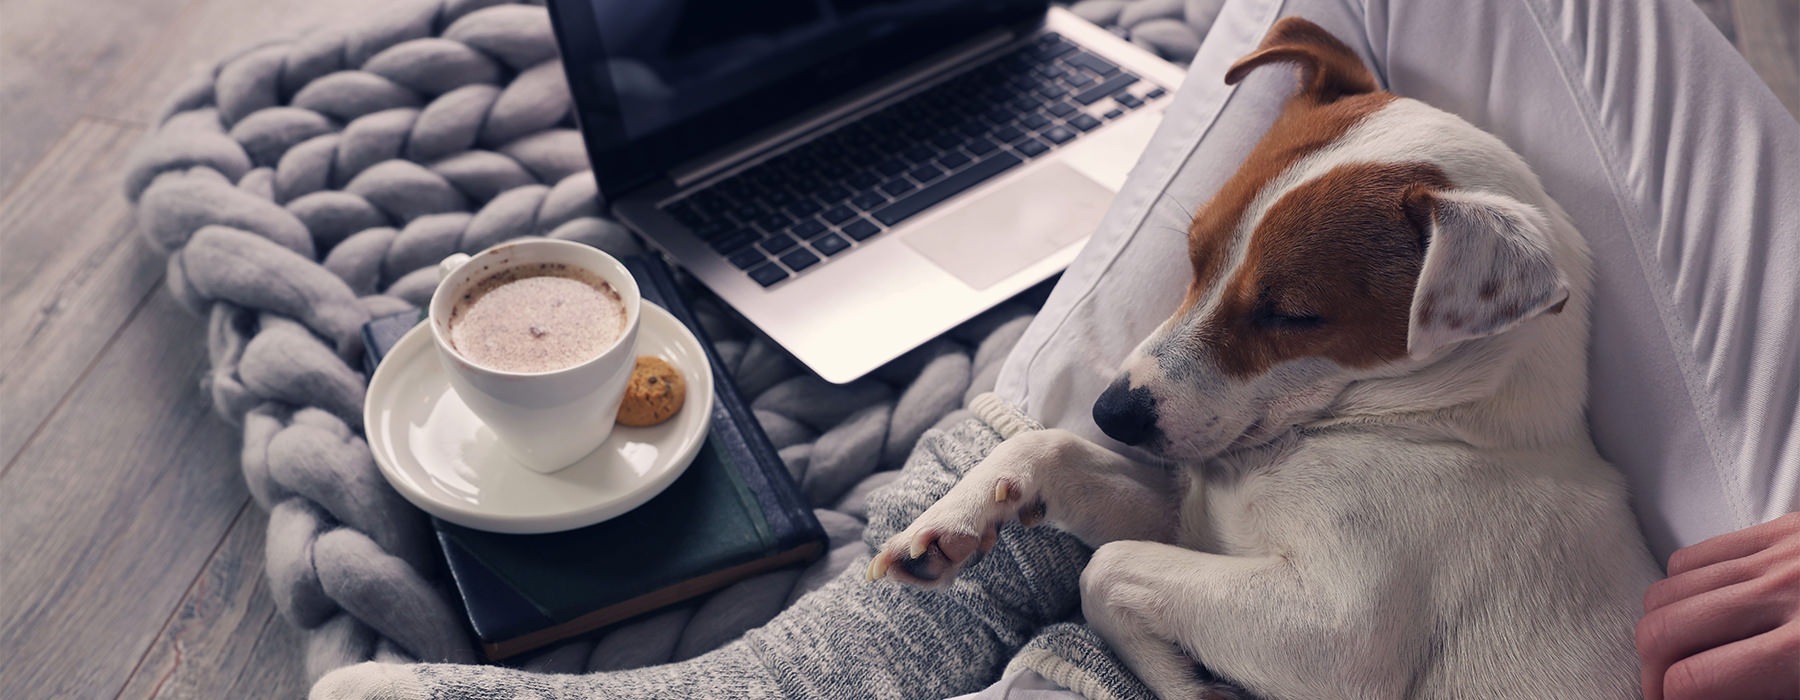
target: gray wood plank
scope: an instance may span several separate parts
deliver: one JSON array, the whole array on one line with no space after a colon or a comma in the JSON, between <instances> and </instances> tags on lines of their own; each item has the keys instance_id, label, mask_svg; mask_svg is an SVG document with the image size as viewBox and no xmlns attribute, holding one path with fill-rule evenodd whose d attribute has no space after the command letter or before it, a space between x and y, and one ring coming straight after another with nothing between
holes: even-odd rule
<instances>
[{"instance_id":1,"label":"gray wood plank","mask_svg":"<svg viewBox=\"0 0 1800 700\"><path fill-rule=\"evenodd\" d=\"M16 189L0 203L0 311L0 449L0 474L11 467L23 446L92 363L106 343L159 282L165 263L132 231L129 208L120 193L123 160L142 134L140 127L89 118L78 121Z\"/></svg>"},{"instance_id":2,"label":"gray wood plank","mask_svg":"<svg viewBox=\"0 0 1800 700\"><path fill-rule=\"evenodd\" d=\"M277 614L264 574L264 541L268 517L254 502L246 500L225 538L191 586L120 693L119 698L303 698L308 688L301 667L303 652L298 632Z\"/></svg>"},{"instance_id":3,"label":"gray wood plank","mask_svg":"<svg viewBox=\"0 0 1800 700\"><path fill-rule=\"evenodd\" d=\"M1733 5L1738 47L1758 74L1793 115L1800 120L1800 36L1800 3L1793 0L1735 0Z\"/></svg>"},{"instance_id":4,"label":"gray wood plank","mask_svg":"<svg viewBox=\"0 0 1800 700\"><path fill-rule=\"evenodd\" d=\"M136 49L150 42L162 28L180 20L182 6L194 0L118 0L98 2L68 2L64 0L6 0L0 3L0 68L0 124L5 124L6 136L0 139L0 194L10 191L92 100L108 89L109 77L138 57Z\"/></svg>"},{"instance_id":5,"label":"gray wood plank","mask_svg":"<svg viewBox=\"0 0 1800 700\"><path fill-rule=\"evenodd\" d=\"M78 697L115 694L163 627L249 497L239 472L237 431L214 416L195 387L206 360L199 339L203 324L159 290L142 306L0 482L0 587L6 602L0 607L1 697Z\"/></svg>"},{"instance_id":6,"label":"gray wood plank","mask_svg":"<svg viewBox=\"0 0 1800 700\"><path fill-rule=\"evenodd\" d=\"M3 0L0 9L0 111L0 124L6 125L6 138L0 138L0 194L10 192L76 118L91 114L146 125L174 88L196 71L203 70L229 52L273 38L298 35L310 27L354 21L368 14L368 3L357 0L104 0L71 3L64 0Z\"/></svg>"},{"instance_id":7,"label":"gray wood plank","mask_svg":"<svg viewBox=\"0 0 1800 700\"><path fill-rule=\"evenodd\" d=\"M247 698L304 698L311 686L303 670L304 645L300 632L271 609L262 631L252 640L239 639L234 643L247 643L252 648L249 661L230 687L216 697Z\"/></svg>"}]
</instances>

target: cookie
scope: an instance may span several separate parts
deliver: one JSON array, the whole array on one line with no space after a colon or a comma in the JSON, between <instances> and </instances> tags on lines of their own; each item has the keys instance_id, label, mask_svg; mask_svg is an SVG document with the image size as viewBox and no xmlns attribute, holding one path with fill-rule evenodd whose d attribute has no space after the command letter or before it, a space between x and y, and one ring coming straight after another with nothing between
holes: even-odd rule
<instances>
[{"instance_id":1,"label":"cookie","mask_svg":"<svg viewBox=\"0 0 1800 700\"><path fill-rule=\"evenodd\" d=\"M686 388L684 379L674 367L659 357L641 356L636 359L636 364L629 381L617 417L619 425L634 427L645 427L663 422L678 413L684 404Z\"/></svg>"}]
</instances>

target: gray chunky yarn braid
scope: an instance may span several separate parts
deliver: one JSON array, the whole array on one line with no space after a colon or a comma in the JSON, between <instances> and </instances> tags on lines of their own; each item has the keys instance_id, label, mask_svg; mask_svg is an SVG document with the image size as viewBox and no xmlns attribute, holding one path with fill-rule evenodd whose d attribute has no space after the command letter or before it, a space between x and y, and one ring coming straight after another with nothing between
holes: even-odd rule
<instances>
[{"instance_id":1,"label":"gray chunky yarn braid","mask_svg":"<svg viewBox=\"0 0 1800 700\"><path fill-rule=\"evenodd\" d=\"M643 251L624 228L602 216L543 8L499 0L418 0L361 21L346 31L260 45L228 58L176 92L133 161L125 186L145 238L168 255L168 288L186 307L207 318L210 369L202 382L220 416L243 428L243 475L258 504L269 511L267 570L274 599L286 619L304 631L309 676L363 661L470 663L476 658L440 572L426 520L383 482L361 435L360 325L375 316L418 307L432 290L437 260L525 235L582 241L621 256ZM696 310L738 384L832 536L833 552L806 572L773 572L693 603L619 627L602 637L559 645L522 663L528 670L554 672L622 669L695 657L738 637L829 580L862 553L871 492L900 479L898 468L928 428L973 395L992 387L1001 361L1024 328L1034 301L1017 301L977 319L862 381L839 387L816 379L702 298ZM1172 59L1189 58L1219 0L1084 0L1075 10ZM1185 40L1167 27L1167 21L1187 26Z\"/></svg>"}]
</instances>

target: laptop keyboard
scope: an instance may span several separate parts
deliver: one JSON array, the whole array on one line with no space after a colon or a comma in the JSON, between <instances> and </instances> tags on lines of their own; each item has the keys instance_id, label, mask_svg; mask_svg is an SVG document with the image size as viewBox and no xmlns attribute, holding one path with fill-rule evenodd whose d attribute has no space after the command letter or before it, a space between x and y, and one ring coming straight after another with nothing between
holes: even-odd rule
<instances>
[{"instance_id":1,"label":"laptop keyboard","mask_svg":"<svg viewBox=\"0 0 1800 700\"><path fill-rule=\"evenodd\" d=\"M1166 94L1163 89L1140 83L1139 77L1051 32L996 59L662 207L762 287L772 286L824 263L941 202L1035 158L1040 157Z\"/></svg>"}]
</instances>

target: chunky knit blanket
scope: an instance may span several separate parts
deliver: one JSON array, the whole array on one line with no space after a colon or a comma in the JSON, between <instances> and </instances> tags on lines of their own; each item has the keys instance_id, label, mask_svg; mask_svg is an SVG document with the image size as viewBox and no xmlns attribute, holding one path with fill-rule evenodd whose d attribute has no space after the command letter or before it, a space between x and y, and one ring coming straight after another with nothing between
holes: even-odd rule
<instances>
[{"instance_id":1,"label":"chunky knit blanket","mask_svg":"<svg viewBox=\"0 0 1800 700\"><path fill-rule=\"evenodd\" d=\"M202 383L220 416L243 428L243 475L257 503L269 512L266 574L284 619L304 630L309 677L361 661L477 661L433 549L428 521L384 483L360 434L364 378L357 369L360 326L374 316L420 307L429 299L439 259L526 235L578 240L620 256L644 250L622 226L603 217L544 8L500 0L419 0L339 31L260 45L227 58L174 94L133 162L126 186L143 235L168 257L168 288L188 309L207 318L211 367ZM810 375L695 290L697 312L731 373L831 535L833 553L804 572L774 572L591 639L564 643L521 663L528 670L568 672L628 668L694 657L741 635L836 574L862 545L869 492L890 482L925 430L993 383L1001 363L1042 298L1016 299L851 385L835 386ZM1190 59L1222 0L1083 0L1073 10L1175 61Z\"/></svg>"}]
</instances>

